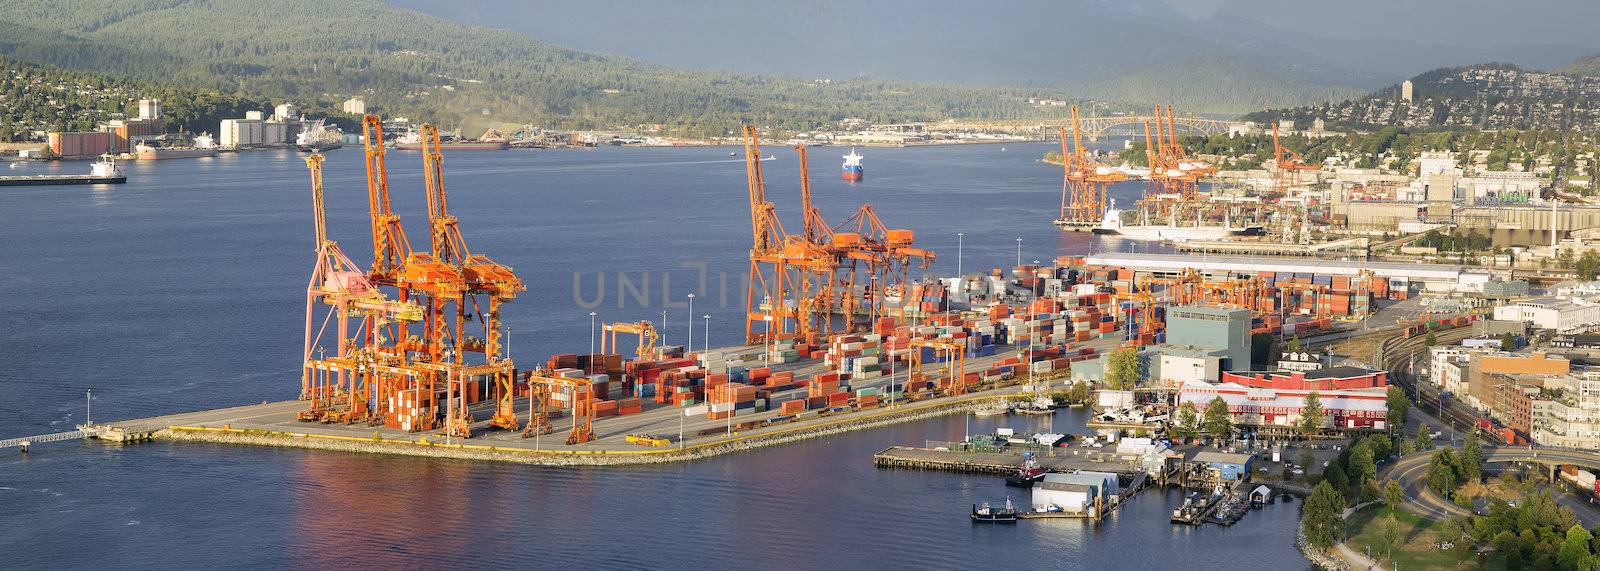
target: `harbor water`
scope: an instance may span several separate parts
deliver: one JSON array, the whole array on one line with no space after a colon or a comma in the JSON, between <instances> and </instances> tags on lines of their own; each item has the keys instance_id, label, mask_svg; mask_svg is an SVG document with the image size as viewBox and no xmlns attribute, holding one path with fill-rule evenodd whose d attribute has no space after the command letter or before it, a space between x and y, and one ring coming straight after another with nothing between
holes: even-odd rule
<instances>
[{"instance_id":1,"label":"harbor water","mask_svg":"<svg viewBox=\"0 0 1600 571\"><path fill-rule=\"evenodd\" d=\"M158 443L121 448L93 443L51 444L0 458L0 545L20 567L157 566L405 566L586 563L612 567L791 568L893 562L902 567L953 567L979 564L1131 567L1184 564L1296 569L1307 565L1291 545L1298 504L1270 506L1229 529L1174 527L1166 521L1177 494L1145 493L1099 527L1066 520L1024 522L1014 527L972 527L965 516L969 503L1013 495L994 477L874 469L870 455L890 445L960 438L967 422L952 416L672 466L618 469L564 469L306 451ZM265 150L189 160L124 163L125 185L7 188L0 199L0 438L63 431L84 420L84 389L93 388L96 419L129 418L295 397L306 285L313 249L306 171L298 153ZM738 342L749 231L743 164L722 149L610 149L452 153L445 160L447 191L470 248L516 268L530 287L505 313L513 357L528 364L554 353L588 351L590 310L602 321L657 320L667 310L666 342L683 344L693 315L693 344L703 346L708 313L713 346ZM918 243L941 254L931 272L954 273L959 232L966 272L1014 264L1020 236L1023 262L1110 249L1159 251L1159 247L1055 230L1061 170L1036 160L1051 145L1010 144L865 150L873 173L859 184L817 174L812 188L825 217L839 224L862 202L872 202L888 226L916 229ZM372 258L360 149L332 150L325 165L330 233L358 263ZM391 192L416 249L426 249L420 154L394 151L389 159ZM778 159L764 163L769 199L798 227L798 183L793 152L771 147ZM832 174L830 149L811 149L813 172ZM1081 419L1061 412L1057 430L1082 433ZM1114 189L1120 203L1134 199L1143 185L1129 182ZM28 164L25 174L82 166ZM698 292L692 315L683 304L690 291Z\"/></svg>"}]
</instances>

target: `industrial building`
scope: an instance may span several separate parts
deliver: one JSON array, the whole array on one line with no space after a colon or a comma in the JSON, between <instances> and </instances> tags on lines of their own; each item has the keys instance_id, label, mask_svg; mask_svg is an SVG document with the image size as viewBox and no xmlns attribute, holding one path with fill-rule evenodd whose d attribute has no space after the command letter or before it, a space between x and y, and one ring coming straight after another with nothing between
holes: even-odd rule
<instances>
[{"instance_id":1,"label":"industrial building","mask_svg":"<svg viewBox=\"0 0 1600 571\"><path fill-rule=\"evenodd\" d=\"M1567 333L1583 331L1600 323L1600 302L1592 298L1580 297L1543 297L1494 307L1494 320L1525 322L1533 328Z\"/></svg>"},{"instance_id":2,"label":"industrial building","mask_svg":"<svg viewBox=\"0 0 1600 571\"><path fill-rule=\"evenodd\" d=\"M58 158L85 158L98 156L113 151L113 135L109 132L52 132L47 135L48 144L52 155Z\"/></svg>"},{"instance_id":3,"label":"industrial building","mask_svg":"<svg viewBox=\"0 0 1600 571\"><path fill-rule=\"evenodd\" d=\"M1119 490L1117 474L1079 470L1072 473L1056 473L1046 474L1043 480L1035 484L1032 490L1031 504L1038 510L1053 506L1070 513L1086 513L1097 515L1090 510L1108 505Z\"/></svg>"},{"instance_id":4,"label":"industrial building","mask_svg":"<svg viewBox=\"0 0 1600 571\"><path fill-rule=\"evenodd\" d=\"M1211 477L1218 480L1231 482L1247 479L1254 462L1254 457L1250 454L1231 453L1207 450L1202 450L1189 460L1190 463L1205 465Z\"/></svg>"}]
</instances>

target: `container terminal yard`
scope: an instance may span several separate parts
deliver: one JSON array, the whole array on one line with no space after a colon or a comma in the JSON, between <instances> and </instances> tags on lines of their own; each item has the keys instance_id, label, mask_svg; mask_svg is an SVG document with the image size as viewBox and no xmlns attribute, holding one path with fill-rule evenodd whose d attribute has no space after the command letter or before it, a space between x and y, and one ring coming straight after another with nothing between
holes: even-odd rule
<instances>
[{"instance_id":1,"label":"container terminal yard","mask_svg":"<svg viewBox=\"0 0 1600 571\"><path fill-rule=\"evenodd\" d=\"M1208 305L1248 309L1253 332L1329 336L1356 320L1384 328L1417 316L1402 309L1383 311L1416 291L1466 288L1479 277L1458 267L1411 264L1119 254L1059 258L1054 264L935 280L911 280L909 274L936 255L915 245L914 231L889 228L868 203L840 224L831 224L812 206L803 146L799 146L803 221L787 232L766 195L761 151L754 127L746 127L745 157L752 232L744 346L709 349L657 346L657 328L649 321L599 324L599 346L593 354L561 354L530 367L507 358L500 316L526 287L514 270L471 248L461 223L450 213L438 130L425 125L424 177L429 236L414 247L390 205L384 147L364 149L374 254L370 264L359 265L328 237L320 154L308 157L316 254L307 293L300 400L83 426L78 432L0 440L0 447L48 442L65 434L125 441L158 438L565 464L619 464L680 460L918 417L969 410L993 399L1024 398L1037 387L1074 376L1074 363L1092 362L1113 348L1165 343L1164 317L1171 306ZM370 115L362 122L367 141L382 141L382 121Z\"/></svg>"}]
</instances>

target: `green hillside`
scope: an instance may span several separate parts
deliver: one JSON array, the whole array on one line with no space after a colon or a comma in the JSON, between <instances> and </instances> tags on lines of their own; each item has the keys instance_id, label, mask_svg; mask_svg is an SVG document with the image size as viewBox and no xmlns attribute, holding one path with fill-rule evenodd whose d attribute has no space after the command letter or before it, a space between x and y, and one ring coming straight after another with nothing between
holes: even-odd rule
<instances>
[{"instance_id":1,"label":"green hillside","mask_svg":"<svg viewBox=\"0 0 1600 571\"><path fill-rule=\"evenodd\" d=\"M388 114L419 117L466 130L506 122L589 128L664 124L666 133L694 135L723 134L744 120L782 129L809 129L851 117L883 122L963 117L1026 117L1050 112L1027 105L1027 96L1066 98L1066 94L1035 90L854 79L825 82L676 69L623 58L585 53L543 43L513 32L466 26L369 0L314 3L285 0L84 0L66 4L0 0L8 25L0 29L0 54L23 60L206 89L252 98L293 99L301 104L330 106L351 95L361 95Z\"/></svg>"},{"instance_id":2,"label":"green hillside","mask_svg":"<svg viewBox=\"0 0 1600 571\"><path fill-rule=\"evenodd\" d=\"M1193 112L1237 115L1263 109L1275 103L1321 101L1339 101L1361 95L1364 91L1353 88L1331 87L1273 74L1247 62L1220 56L1198 56L1179 61L1147 67L1126 75L1084 83L1077 92L1086 97L1131 103L1146 107L1155 104L1168 104Z\"/></svg>"}]
</instances>

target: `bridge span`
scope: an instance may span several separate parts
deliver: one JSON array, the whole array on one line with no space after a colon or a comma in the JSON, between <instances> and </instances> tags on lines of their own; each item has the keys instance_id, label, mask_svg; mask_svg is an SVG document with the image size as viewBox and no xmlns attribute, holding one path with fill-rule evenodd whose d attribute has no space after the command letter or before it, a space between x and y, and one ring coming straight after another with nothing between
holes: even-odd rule
<instances>
[{"instance_id":1,"label":"bridge span","mask_svg":"<svg viewBox=\"0 0 1600 571\"><path fill-rule=\"evenodd\" d=\"M1019 132L1028 131L1051 134L1063 127L1071 128L1071 118L1037 118L1033 119L974 119L875 125L874 129L901 132L950 131L958 130ZM1119 116L1081 117L1079 121L1084 137L1095 138L1110 135L1142 135L1144 123L1154 124L1158 119L1152 115L1117 115ZM1173 117L1172 122L1176 128L1195 134L1213 135L1227 132L1230 127L1243 124L1238 121L1193 117Z\"/></svg>"}]
</instances>

